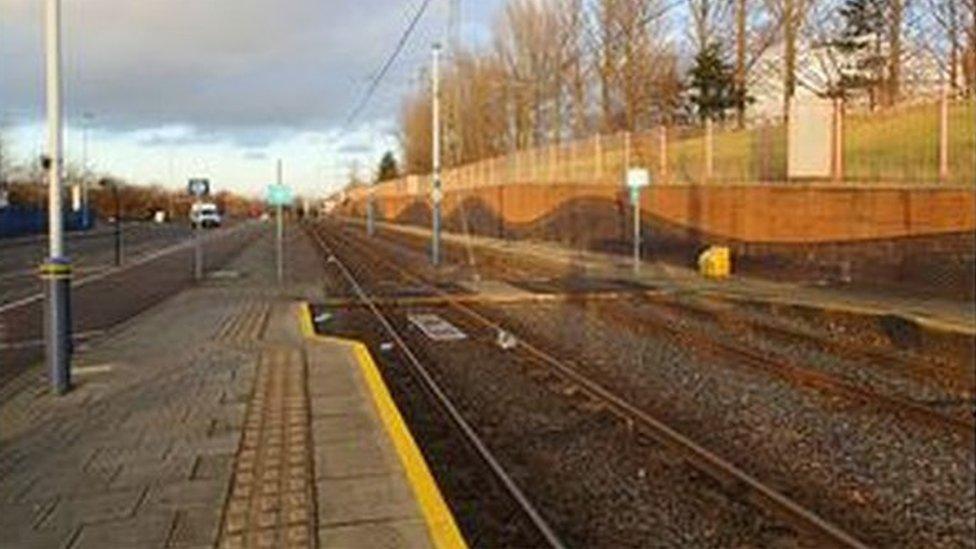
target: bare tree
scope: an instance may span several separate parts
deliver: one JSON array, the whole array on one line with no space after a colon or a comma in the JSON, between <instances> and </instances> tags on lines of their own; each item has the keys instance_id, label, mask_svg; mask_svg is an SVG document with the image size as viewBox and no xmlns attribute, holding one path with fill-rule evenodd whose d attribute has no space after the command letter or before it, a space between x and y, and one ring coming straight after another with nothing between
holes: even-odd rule
<instances>
[{"instance_id":1,"label":"bare tree","mask_svg":"<svg viewBox=\"0 0 976 549\"><path fill-rule=\"evenodd\" d=\"M661 116L660 107L672 104L677 71L676 56L671 45L665 38L665 17L667 7L662 0L600 0L597 7L598 38L596 62L600 98L601 130L606 133L622 130L630 131L652 125L654 114Z\"/></svg>"},{"instance_id":2,"label":"bare tree","mask_svg":"<svg viewBox=\"0 0 976 549\"><path fill-rule=\"evenodd\" d=\"M512 104L514 143L517 148L523 148L558 139L560 97L563 93L560 76L563 45L560 36L561 8L557 0L512 0L507 5L496 29L495 49L507 72L506 84Z\"/></svg>"},{"instance_id":3,"label":"bare tree","mask_svg":"<svg viewBox=\"0 0 976 549\"><path fill-rule=\"evenodd\" d=\"M408 95L401 104L399 138L402 150L403 170L405 174L422 174L431 172L431 146L432 142L431 127L431 97L429 88L424 88Z\"/></svg>"},{"instance_id":4,"label":"bare tree","mask_svg":"<svg viewBox=\"0 0 976 549\"><path fill-rule=\"evenodd\" d=\"M725 42L729 34L729 24L730 9L733 4L731 0L687 0L692 22L692 42L695 53L700 52L710 44L714 42ZM743 0L734 0L739 3Z\"/></svg>"},{"instance_id":5,"label":"bare tree","mask_svg":"<svg viewBox=\"0 0 976 549\"><path fill-rule=\"evenodd\" d=\"M964 79L966 83L966 87L969 93L976 93L976 0L963 0L960 4L962 16L960 25L964 30L967 45L963 54L962 60Z\"/></svg>"}]
</instances>

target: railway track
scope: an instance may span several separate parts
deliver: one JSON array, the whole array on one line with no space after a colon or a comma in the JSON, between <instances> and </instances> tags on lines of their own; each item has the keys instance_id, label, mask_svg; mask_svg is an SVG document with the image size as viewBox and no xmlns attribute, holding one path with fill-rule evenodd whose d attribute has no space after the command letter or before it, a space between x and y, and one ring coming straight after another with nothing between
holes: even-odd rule
<instances>
[{"instance_id":1,"label":"railway track","mask_svg":"<svg viewBox=\"0 0 976 549\"><path fill-rule=\"evenodd\" d=\"M913 419L919 422L955 432L969 442L976 436L973 423L958 417L950 416L904 398L888 395L850 383L834 375L796 364L792 359L781 355L758 351L737 343L722 340L698 330L691 331L674 323L675 319L641 311L631 313L608 307L600 307L601 314L636 330L640 333L663 333L702 354L726 361L731 364L749 367L786 380L796 385L809 387L859 403Z\"/></svg>"},{"instance_id":2,"label":"railway track","mask_svg":"<svg viewBox=\"0 0 976 549\"><path fill-rule=\"evenodd\" d=\"M415 377L444 412L446 416L526 517L549 546L555 549L561 549L566 547L539 511L512 478L460 412L386 316L363 289L359 282L343 262L337 253L322 236L312 229L307 231L325 256L325 261L335 265L356 296L368 308L409 362Z\"/></svg>"},{"instance_id":3,"label":"railway track","mask_svg":"<svg viewBox=\"0 0 976 549\"><path fill-rule=\"evenodd\" d=\"M976 438L976 424L972 419L949 415L903 396L886 394L847 380L819 369L803 365L791 357L760 352L741 344L723 340L702 330L690 331L675 324L673 316L665 317L634 309L625 312L610 306L598 307L601 313L614 321L644 333L655 331L657 336L662 333L714 358L724 360L731 364L749 367L773 375L797 385L811 388L856 404L870 407L955 433L970 445ZM840 358L866 361L877 364L881 361L897 364L907 371L917 371L917 367L896 356L874 350L858 350L851 345L769 323L728 317L733 313L723 312L725 320L732 323L748 323L757 330L770 332L782 337L806 341L831 352ZM644 293L641 298L648 304L664 306L694 315L714 315L714 311L706 310L688 303L663 296L649 296ZM486 252L490 260L481 262L482 266L509 271L513 268L493 252ZM531 261L531 272L546 272L546 265ZM413 245L402 238L396 238L404 247Z\"/></svg>"},{"instance_id":4,"label":"railway track","mask_svg":"<svg viewBox=\"0 0 976 549\"><path fill-rule=\"evenodd\" d=\"M672 428L557 357L526 341L519 339L515 350L529 361L539 364L626 422L628 426L656 440L681 456L683 460L724 487L728 492L778 517L797 530L822 543L840 547L867 547L858 538L807 508ZM446 305L476 324L497 332L507 332L505 327L443 290L426 278L380 255L368 244L357 242L355 249L357 257L392 270L411 283L425 288L442 299ZM311 229L310 234L338 263L338 253L348 252L350 244L323 231ZM371 309L382 321L396 341L402 345L402 340L374 304ZM355 292L363 299L370 299L357 283ZM347 268L339 263L347 277L352 277Z\"/></svg>"}]
</instances>

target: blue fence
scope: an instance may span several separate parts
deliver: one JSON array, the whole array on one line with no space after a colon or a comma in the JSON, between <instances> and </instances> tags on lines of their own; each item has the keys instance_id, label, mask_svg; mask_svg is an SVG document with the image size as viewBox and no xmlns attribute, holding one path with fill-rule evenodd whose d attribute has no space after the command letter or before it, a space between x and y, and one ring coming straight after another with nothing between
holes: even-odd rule
<instances>
[{"instance_id":1,"label":"blue fence","mask_svg":"<svg viewBox=\"0 0 976 549\"><path fill-rule=\"evenodd\" d=\"M47 210L37 208L20 206L10 206L0 209L0 238L19 236L42 233L47 230ZM95 219L94 212L90 210L86 213L84 209L77 211L66 211L64 217L64 224L65 230L71 231L88 230L94 226Z\"/></svg>"}]
</instances>

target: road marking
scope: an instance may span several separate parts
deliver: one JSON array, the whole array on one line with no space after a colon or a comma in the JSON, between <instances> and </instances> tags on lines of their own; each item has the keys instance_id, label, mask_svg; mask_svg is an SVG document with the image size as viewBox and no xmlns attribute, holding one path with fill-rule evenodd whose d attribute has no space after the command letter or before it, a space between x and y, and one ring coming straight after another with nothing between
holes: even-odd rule
<instances>
[{"instance_id":1,"label":"road marking","mask_svg":"<svg viewBox=\"0 0 976 549\"><path fill-rule=\"evenodd\" d=\"M109 363L107 364L103 364L72 368L72 375L78 377L87 375L111 372L115 367L115 364Z\"/></svg>"}]
</instances>

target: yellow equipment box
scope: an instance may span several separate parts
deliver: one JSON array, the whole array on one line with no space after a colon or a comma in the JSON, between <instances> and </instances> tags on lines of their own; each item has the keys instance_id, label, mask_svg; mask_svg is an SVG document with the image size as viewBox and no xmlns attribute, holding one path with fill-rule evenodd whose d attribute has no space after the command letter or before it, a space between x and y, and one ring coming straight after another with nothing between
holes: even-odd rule
<instances>
[{"instance_id":1,"label":"yellow equipment box","mask_svg":"<svg viewBox=\"0 0 976 549\"><path fill-rule=\"evenodd\" d=\"M725 246L711 246L699 255L698 262L699 272L703 277L718 279L727 278L731 272L731 256L729 248Z\"/></svg>"}]
</instances>

